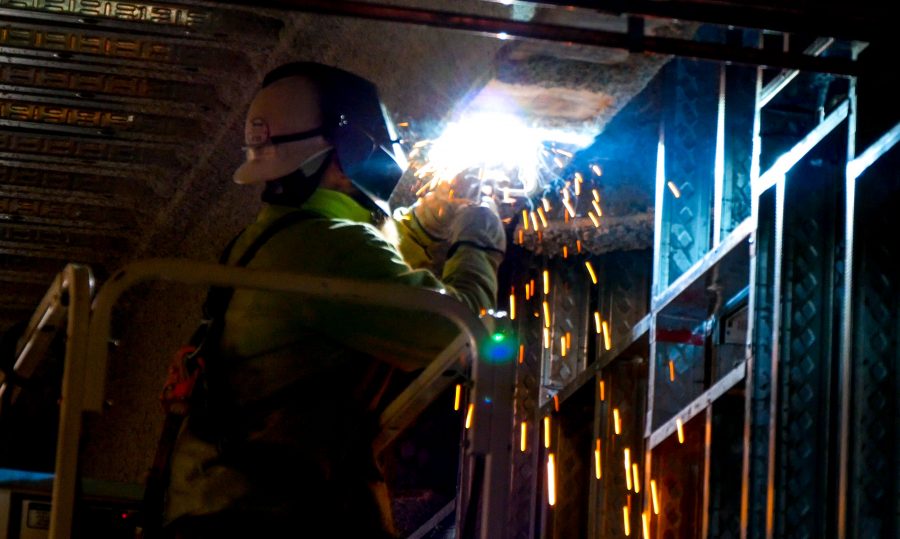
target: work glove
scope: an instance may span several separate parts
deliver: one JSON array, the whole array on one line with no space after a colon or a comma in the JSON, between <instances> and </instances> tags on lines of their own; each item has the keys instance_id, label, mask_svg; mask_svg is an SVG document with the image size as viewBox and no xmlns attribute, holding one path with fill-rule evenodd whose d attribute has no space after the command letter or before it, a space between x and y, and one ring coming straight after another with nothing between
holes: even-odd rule
<instances>
[{"instance_id":1,"label":"work glove","mask_svg":"<svg viewBox=\"0 0 900 539\"><path fill-rule=\"evenodd\" d=\"M505 253L506 243L506 237L504 228L493 202L487 200L479 205L473 205L462 207L457 211L454 219L449 228L449 242L451 246L450 253L454 252L460 245L469 245L483 250L497 253L501 255Z\"/></svg>"},{"instance_id":2,"label":"work glove","mask_svg":"<svg viewBox=\"0 0 900 539\"><path fill-rule=\"evenodd\" d=\"M434 240L439 242L448 238L450 224L454 221L458 209L472 202L462 198L454 198L451 193L452 188L447 182L442 182L433 190L427 193L413 206L412 213L422 230Z\"/></svg>"}]
</instances>

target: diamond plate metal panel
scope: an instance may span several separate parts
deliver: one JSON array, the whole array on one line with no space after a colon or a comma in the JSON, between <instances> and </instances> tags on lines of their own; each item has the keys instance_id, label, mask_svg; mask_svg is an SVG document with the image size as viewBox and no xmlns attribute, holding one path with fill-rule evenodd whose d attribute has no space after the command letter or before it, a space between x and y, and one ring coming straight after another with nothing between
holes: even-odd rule
<instances>
[{"instance_id":1,"label":"diamond plate metal panel","mask_svg":"<svg viewBox=\"0 0 900 539\"><path fill-rule=\"evenodd\" d=\"M755 112L755 104L756 68L733 66L726 66L726 90L724 144L724 176L721 227L721 234L723 238L751 214L751 194L750 179L753 144L753 127Z\"/></svg>"},{"instance_id":2,"label":"diamond plate metal panel","mask_svg":"<svg viewBox=\"0 0 900 539\"><path fill-rule=\"evenodd\" d=\"M511 259L518 263L510 278L516 298L517 314L515 327L520 340L520 354L517 366L514 411L514 439L512 443L514 450L511 457L511 475L509 535L511 539L532 539L536 524L536 510L541 499L541 472L538 468L540 459L541 425L539 414L539 405L541 382L541 369L543 353L541 320L532 316L536 305L540 305L540 296L526 300L525 285L531 286L531 280L540 283L540 269L533 269L534 260L523 251L516 251L516 256ZM524 451L522 451L522 426L523 421L526 425Z\"/></svg>"},{"instance_id":3,"label":"diamond plate metal panel","mask_svg":"<svg viewBox=\"0 0 900 539\"><path fill-rule=\"evenodd\" d=\"M632 536L639 536L641 523L640 515L644 493L635 493L633 485L629 491L624 466L624 450L628 448L630 461L638 464L639 476L643 482L643 419L646 411L647 363L644 357L627 353L606 367L599 375L603 384L602 399L597 402L598 420L596 435L601 445L601 478L596 481L592 523L590 537L623 537L625 528L623 508L630 506L630 519L629 524Z\"/></svg>"},{"instance_id":4,"label":"diamond plate metal panel","mask_svg":"<svg viewBox=\"0 0 900 539\"><path fill-rule=\"evenodd\" d=\"M744 423L737 418L743 418L745 402L743 391L736 391L723 397L712 404L712 440L710 460L709 500L708 515L708 537L720 539L739 539L741 535L740 513L741 509L741 483L743 452L743 441Z\"/></svg>"},{"instance_id":5,"label":"diamond plate metal panel","mask_svg":"<svg viewBox=\"0 0 900 539\"><path fill-rule=\"evenodd\" d=\"M583 262L576 259L552 259L547 266L550 277L550 294L541 296L542 300L547 302L550 316L549 347L544 350L543 385L547 390L560 390L570 383L586 368L586 331L588 320L588 310L593 286ZM540 304L540 316L542 321L546 320L546 314ZM543 404L551 394L547 394L542 399Z\"/></svg>"},{"instance_id":6,"label":"diamond plate metal panel","mask_svg":"<svg viewBox=\"0 0 900 539\"><path fill-rule=\"evenodd\" d=\"M900 343L898 339L900 324L900 260L894 235L884 233L900 228L900 217L896 210L900 201L900 179L896 174L899 153L895 147L892 154L865 173L857 182L857 225L855 230L853 351L851 355L851 400L848 499L848 536L855 539L872 538L894 538L900 531L900 515L897 511L900 495L900 449L897 444L900 433L900 373Z\"/></svg>"},{"instance_id":7,"label":"diamond plate metal panel","mask_svg":"<svg viewBox=\"0 0 900 539\"><path fill-rule=\"evenodd\" d=\"M719 77L719 65L679 59L671 61L665 69L664 106L663 121L665 152L665 188L662 203L662 224L660 261L658 265L657 294L674 281L706 253L710 245L712 227L711 204L714 188L714 173Z\"/></svg>"},{"instance_id":8,"label":"diamond plate metal panel","mask_svg":"<svg viewBox=\"0 0 900 539\"><path fill-rule=\"evenodd\" d=\"M558 425L555 449L558 461L557 500L556 506L548 513L552 519L552 532L549 536L560 539L588 538L588 529L589 495L591 483L594 478L594 424L595 388L593 384L587 384L561 404L557 420Z\"/></svg>"},{"instance_id":9,"label":"diamond plate metal panel","mask_svg":"<svg viewBox=\"0 0 900 539\"><path fill-rule=\"evenodd\" d=\"M701 537L703 483L704 441L705 414L700 414L683 425L684 443L679 443L677 436L671 436L652 451L652 479L656 480L658 491L659 515L654 515L651 519L651 537L687 539Z\"/></svg>"},{"instance_id":10,"label":"diamond plate metal panel","mask_svg":"<svg viewBox=\"0 0 900 539\"><path fill-rule=\"evenodd\" d=\"M618 336L630 334L632 329L649 311L649 297L652 268L652 252L648 250L637 251L615 252L600 256L597 260L597 272L599 285L597 289L598 300L597 307L601 320L608 323L610 330L610 340L613 344ZM598 341L596 349L603 350L605 346L603 342L604 336L597 333L593 320L590 328Z\"/></svg>"},{"instance_id":11,"label":"diamond plate metal panel","mask_svg":"<svg viewBox=\"0 0 900 539\"><path fill-rule=\"evenodd\" d=\"M836 294L838 268L842 255L839 240L844 230L837 199L843 170L830 160L845 151L838 133L827 139L791 172L787 181L785 208L781 344L775 463L775 502L774 533L775 537L812 538L826 537L833 525L829 517L830 492L835 482L833 448L836 426L832 392L839 322L835 315L840 299Z\"/></svg>"},{"instance_id":12,"label":"diamond plate metal panel","mask_svg":"<svg viewBox=\"0 0 900 539\"><path fill-rule=\"evenodd\" d=\"M684 319L658 315L657 322L654 389L653 398L652 430L671 420L681 410L702 393L709 385L706 363L705 334L705 323L699 320Z\"/></svg>"}]
</instances>

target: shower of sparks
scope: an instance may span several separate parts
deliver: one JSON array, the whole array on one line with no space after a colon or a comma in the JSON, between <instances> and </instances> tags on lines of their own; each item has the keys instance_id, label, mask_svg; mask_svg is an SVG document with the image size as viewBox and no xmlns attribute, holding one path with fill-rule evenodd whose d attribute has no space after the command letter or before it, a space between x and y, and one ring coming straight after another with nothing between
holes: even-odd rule
<instances>
[{"instance_id":1,"label":"shower of sparks","mask_svg":"<svg viewBox=\"0 0 900 539\"><path fill-rule=\"evenodd\" d=\"M501 203L511 203L532 197L538 192L560 181L576 152L592 143L592 137L561 130L548 130L527 125L521 118L509 113L481 112L469 112L462 115L455 121L448 123L436 138L417 141L409 155L411 170L417 179L425 181L425 190L417 196L435 188L440 182L448 182L462 175L477 178L479 190L484 195L483 186L491 187L489 196L502 194Z\"/></svg>"}]
</instances>

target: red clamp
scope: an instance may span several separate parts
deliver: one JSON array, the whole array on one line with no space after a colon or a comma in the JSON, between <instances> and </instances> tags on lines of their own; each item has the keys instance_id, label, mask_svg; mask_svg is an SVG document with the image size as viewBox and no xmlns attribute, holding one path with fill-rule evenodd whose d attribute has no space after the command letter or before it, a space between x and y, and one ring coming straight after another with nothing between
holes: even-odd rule
<instances>
[{"instance_id":1,"label":"red clamp","mask_svg":"<svg viewBox=\"0 0 900 539\"><path fill-rule=\"evenodd\" d=\"M168 368L167 378L161 393L160 398L164 411L168 414L187 415L190 410L190 399L193 393L196 383L205 367L204 358L192 356L198 348L191 346L184 346L176 352ZM189 359L197 362L192 368L186 364Z\"/></svg>"}]
</instances>

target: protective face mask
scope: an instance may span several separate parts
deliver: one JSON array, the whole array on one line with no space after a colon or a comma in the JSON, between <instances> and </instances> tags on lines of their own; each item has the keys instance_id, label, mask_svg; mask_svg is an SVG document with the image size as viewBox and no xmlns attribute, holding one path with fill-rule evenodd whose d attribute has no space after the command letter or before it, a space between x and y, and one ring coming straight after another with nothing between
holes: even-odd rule
<instances>
[{"instance_id":1,"label":"protective face mask","mask_svg":"<svg viewBox=\"0 0 900 539\"><path fill-rule=\"evenodd\" d=\"M319 185L333 154L333 148L327 148L311 156L296 170L280 178L266 182L262 195L262 199L265 203L290 206L299 206L306 202Z\"/></svg>"}]
</instances>

